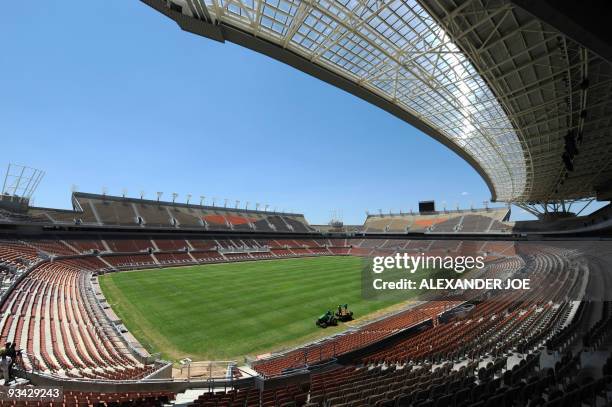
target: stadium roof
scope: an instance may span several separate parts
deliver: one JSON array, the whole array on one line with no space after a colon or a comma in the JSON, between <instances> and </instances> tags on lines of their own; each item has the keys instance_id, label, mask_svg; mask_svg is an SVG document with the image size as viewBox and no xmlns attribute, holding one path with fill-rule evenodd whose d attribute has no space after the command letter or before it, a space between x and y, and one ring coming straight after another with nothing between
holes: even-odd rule
<instances>
[{"instance_id":1,"label":"stadium roof","mask_svg":"<svg viewBox=\"0 0 612 407\"><path fill-rule=\"evenodd\" d=\"M472 165L485 180L494 200L510 202L544 202L606 195L612 188L612 168L607 168L612 156L610 133L612 114L612 66L610 62L522 8L506 0L456 2L452 0L386 1L271 0L141 0L176 21L182 29L220 41L231 41L275 58L363 98L410 123L449 147Z\"/></svg>"}]
</instances>

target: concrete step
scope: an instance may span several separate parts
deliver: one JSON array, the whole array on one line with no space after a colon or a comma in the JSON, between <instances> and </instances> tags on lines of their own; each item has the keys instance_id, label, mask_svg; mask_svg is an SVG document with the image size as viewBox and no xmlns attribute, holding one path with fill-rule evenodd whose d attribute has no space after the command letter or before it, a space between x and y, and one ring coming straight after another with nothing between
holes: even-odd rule
<instances>
[{"instance_id":1,"label":"concrete step","mask_svg":"<svg viewBox=\"0 0 612 407\"><path fill-rule=\"evenodd\" d=\"M27 379L16 377L18 378L11 378L13 379L9 382L8 386L12 387L15 386L21 386L29 384L29 382ZM0 379L0 385L5 386L6 386L4 379Z\"/></svg>"},{"instance_id":2,"label":"concrete step","mask_svg":"<svg viewBox=\"0 0 612 407\"><path fill-rule=\"evenodd\" d=\"M174 406L187 406L194 402L199 396L208 392L208 389L187 389L185 392L177 394L175 399L173 403Z\"/></svg>"}]
</instances>

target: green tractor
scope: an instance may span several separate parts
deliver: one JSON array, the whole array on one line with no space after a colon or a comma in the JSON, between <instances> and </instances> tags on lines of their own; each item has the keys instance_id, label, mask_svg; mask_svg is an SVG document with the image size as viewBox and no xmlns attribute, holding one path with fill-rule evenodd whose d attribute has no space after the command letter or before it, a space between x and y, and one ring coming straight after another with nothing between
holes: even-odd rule
<instances>
[{"instance_id":1,"label":"green tractor","mask_svg":"<svg viewBox=\"0 0 612 407\"><path fill-rule=\"evenodd\" d=\"M316 326L323 328L325 328L328 326L335 326L339 323L337 319L332 312L333 311L328 310L328 311L320 316L316 321Z\"/></svg>"},{"instance_id":2,"label":"green tractor","mask_svg":"<svg viewBox=\"0 0 612 407\"><path fill-rule=\"evenodd\" d=\"M338 305L337 311L335 315L338 320L342 322L345 322L353 320L353 312L348 309L348 304L343 304L345 305Z\"/></svg>"}]
</instances>

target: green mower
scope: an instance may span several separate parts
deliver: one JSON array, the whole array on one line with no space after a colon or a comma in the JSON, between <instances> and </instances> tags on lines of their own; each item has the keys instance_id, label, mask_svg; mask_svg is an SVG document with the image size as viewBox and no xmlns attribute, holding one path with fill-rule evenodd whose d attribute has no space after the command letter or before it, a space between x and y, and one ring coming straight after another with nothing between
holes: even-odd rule
<instances>
[{"instance_id":1,"label":"green mower","mask_svg":"<svg viewBox=\"0 0 612 407\"><path fill-rule=\"evenodd\" d=\"M338 322L337 318L336 318L332 312L332 311L328 310L328 311L319 317L316 321L316 326L323 328L325 328L328 326L337 326Z\"/></svg>"}]
</instances>

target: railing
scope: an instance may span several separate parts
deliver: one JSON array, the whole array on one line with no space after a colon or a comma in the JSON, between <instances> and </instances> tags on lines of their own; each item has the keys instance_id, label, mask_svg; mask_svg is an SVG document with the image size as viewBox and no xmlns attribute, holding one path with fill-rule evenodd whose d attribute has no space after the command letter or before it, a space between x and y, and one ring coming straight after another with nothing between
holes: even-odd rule
<instances>
[{"instance_id":1,"label":"railing","mask_svg":"<svg viewBox=\"0 0 612 407\"><path fill-rule=\"evenodd\" d=\"M174 376L181 379L194 380L202 379L206 380L211 379L218 379L222 378L226 380L233 380L235 375L234 369L235 371L237 365L236 361L200 361L194 362L188 359L183 359L180 364L179 374Z\"/></svg>"},{"instance_id":2,"label":"railing","mask_svg":"<svg viewBox=\"0 0 612 407\"><path fill-rule=\"evenodd\" d=\"M138 379L122 379L120 380L99 378L95 379L86 377L70 378L51 373L47 367L42 365L37 357L33 354L21 351L15 361L15 365L18 369L27 374L34 374L40 376L63 381L73 380L72 381L84 382L88 381L100 383L111 383L118 382L122 383L127 382L135 383L146 382L167 382L173 380L168 378L160 379L149 379L146 377ZM160 367L151 373L155 373L165 366L167 366L167 362L159 361L154 362Z\"/></svg>"},{"instance_id":3,"label":"railing","mask_svg":"<svg viewBox=\"0 0 612 407\"><path fill-rule=\"evenodd\" d=\"M45 367L41 366L37 358L33 355L24 352L16 359L15 372L17 376L26 378L35 384L41 382L46 384L55 383L66 388L82 388L83 384L89 389L98 386L98 391L117 391L117 386L134 389L134 386L159 386L177 391L183 391L194 386L211 391L221 389L228 390L238 388L253 387L255 378L246 374L242 377L237 377L233 374L220 377L187 377L155 378L125 379L117 380L113 379L78 377L66 377L49 372ZM228 368L239 370L231 362L225 362Z\"/></svg>"},{"instance_id":4,"label":"railing","mask_svg":"<svg viewBox=\"0 0 612 407\"><path fill-rule=\"evenodd\" d=\"M33 374L44 373L47 369L45 366L41 365L39 359L35 356L22 350L18 354L14 363L14 368L22 371L27 374ZM26 365L26 361L29 366L29 369Z\"/></svg>"},{"instance_id":5,"label":"railing","mask_svg":"<svg viewBox=\"0 0 612 407\"><path fill-rule=\"evenodd\" d=\"M2 306L14 288L32 271L42 264L49 261L44 259L40 260L30 264L27 269L23 271L19 274L17 276L13 281L0 295L0 306Z\"/></svg>"},{"instance_id":6,"label":"railing","mask_svg":"<svg viewBox=\"0 0 612 407\"><path fill-rule=\"evenodd\" d=\"M251 253L249 252L258 253L265 253L270 252L270 248L268 246L254 247L250 247L244 246L242 247L234 248L230 248L218 247L217 250L218 252L223 254L242 253Z\"/></svg>"}]
</instances>

